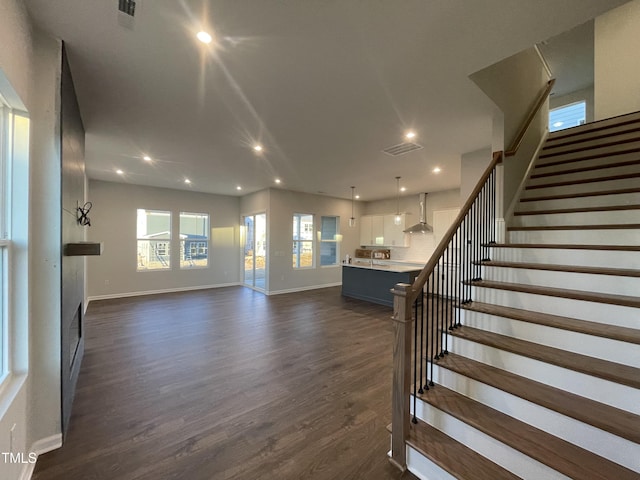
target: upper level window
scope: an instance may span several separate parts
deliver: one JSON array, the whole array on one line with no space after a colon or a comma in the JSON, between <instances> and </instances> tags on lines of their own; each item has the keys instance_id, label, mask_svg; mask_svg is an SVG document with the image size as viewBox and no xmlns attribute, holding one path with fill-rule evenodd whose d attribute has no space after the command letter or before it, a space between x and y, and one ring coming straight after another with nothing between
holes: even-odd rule
<instances>
[{"instance_id":1,"label":"upper level window","mask_svg":"<svg viewBox=\"0 0 640 480\"><path fill-rule=\"evenodd\" d=\"M339 217L333 216L322 216L320 224L320 266L338 265L339 251L338 249L339 245Z\"/></svg>"},{"instance_id":2,"label":"upper level window","mask_svg":"<svg viewBox=\"0 0 640 480\"><path fill-rule=\"evenodd\" d=\"M192 213L180 212L180 268L208 267L209 238L209 215L204 213Z\"/></svg>"},{"instance_id":3,"label":"upper level window","mask_svg":"<svg viewBox=\"0 0 640 480\"><path fill-rule=\"evenodd\" d=\"M309 214L293 214L293 268L310 268L314 266L313 235L313 215Z\"/></svg>"},{"instance_id":4,"label":"upper level window","mask_svg":"<svg viewBox=\"0 0 640 480\"><path fill-rule=\"evenodd\" d=\"M170 256L171 238L171 212L153 210L137 209L137 271L166 270L171 268Z\"/></svg>"},{"instance_id":5,"label":"upper level window","mask_svg":"<svg viewBox=\"0 0 640 480\"><path fill-rule=\"evenodd\" d=\"M584 124L586 120L586 101L581 101L550 110L549 115L549 131L552 132L578 126Z\"/></svg>"}]
</instances>

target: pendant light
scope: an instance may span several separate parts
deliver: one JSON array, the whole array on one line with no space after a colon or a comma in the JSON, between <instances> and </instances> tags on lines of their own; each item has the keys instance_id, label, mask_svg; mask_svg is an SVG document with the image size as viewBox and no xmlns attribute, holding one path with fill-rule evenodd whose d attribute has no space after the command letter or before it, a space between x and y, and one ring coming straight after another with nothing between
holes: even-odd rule
<instances>
[{"instance_id":1,"label":"pendant light","mask_svg":"<svg viewBox=\"0 0 640 480\"><path fill-rule=\"evenodd\" d=\"M354 192L355 186L351 186L351 217L349 220L349 227L355 227L356 225L356 220L354 216Z\"/></svg>"},{"instance_id":2,"label":"pendant light","mask_svg":"<svg viewBox=\"0 0 640 480\"><path fill-rule=\"evenodd\" d=\"M400 176L396 176L397 190L397 205L396 214L394 218L394 221L395 225L400 225L402 219L399 210L399 195L400 189L399 184Z\"/></svg>"}]
</instances>

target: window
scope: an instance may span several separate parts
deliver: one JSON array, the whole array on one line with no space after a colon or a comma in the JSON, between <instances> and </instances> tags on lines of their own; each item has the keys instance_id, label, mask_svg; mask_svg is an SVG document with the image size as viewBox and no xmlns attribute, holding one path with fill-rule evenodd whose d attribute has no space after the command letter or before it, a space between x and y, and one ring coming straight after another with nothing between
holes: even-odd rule
<instances>
[{"instance_id":1,"label":"window","mask_svg":"<svg viewBox=\"0 0 640 480\"><path fill-rule=\"evenodd\" d=\"M137 271L167 270L171 268L170 258L171 228L171 212L167 211L161 211L137 209Z\"/></svg>"},{"instance_id":2,"label":"window","mask_svg":"<svg viewBox=\"0 0 640 480\"><path fill-rule=\"evenodd\" d=\"M338 246L339 244L339 217L333 216L321 216L320 235L320 265L322 266L337 265L339 256Z\"/></svg>"},{"instance_id":3,"label":"window","mask_svg":"<svg viewBox=\"0 0 640 480\"><path fill-rule=\"evenodd\" d=\"M293 268L310 268L314 266L313 257L313 215L309 214L293 214Z\"/></svg>"},{"instance_id":4,"label":"window","mask_svg":"<svg viewBox=\"0 0 640 480\"><path fill-rule=\"evenodd\" d=\"M209 215L202 213L192 213L180 212L180 268L186 269L191 268L208 267L209 231Z\"/></svg>"},{"instance_id":5,"label":"window","mask_svg":"<svg viewBox=\"0 0 640 480\"><path fill-rule=\"evenodd\" d=\"M9 281L9 251L10 239L8 229L9 198L7 194L8 187L7 176L7 170L10 157L10 127L11 121L10 110L0 95L0 379L4 379L7 373L7 359L8 341L7 335L8 329L8 293L7 288Z\"/></svg>"},{"instance_id":6,"label":"window","mask_svg":"<svg viewBox=\"0 0 640 480\"><path fill-rule=\"evenodd\" d=\"M579 102L567 105L550 110L549 115L549 131L552 132L569 128L584 124L586 120L586 102L584 101Z\"/></svg>"}]
</instances>

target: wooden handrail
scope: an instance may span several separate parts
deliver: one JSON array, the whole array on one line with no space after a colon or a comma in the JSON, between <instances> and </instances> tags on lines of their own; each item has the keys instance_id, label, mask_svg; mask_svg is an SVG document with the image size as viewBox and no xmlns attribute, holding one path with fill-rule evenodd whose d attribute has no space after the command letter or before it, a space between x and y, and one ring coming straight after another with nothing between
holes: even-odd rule
<instances>
[{"instance_id":1,"label":"wooden handrail","mask_svg":"<svg viewBox=\"0 0 640 480\"><path fill-rule=\"evenodd\" d=\"M503 151L493 152L493 158L460 211L455 220L449 228L419 275L415 280L409 294L412 303L420 294L427 280L436 267L458 228L461 225L483 187L496 166L502 162L503 156Z\"/></svg>"},{"instance_id":2,"label":"wooden handrail","mask_svg":"<svg viewBox=\"0 0 640 480\"><path fill-rule=\"evenodd\" d=\"M504 156L509 157L516 154L522 142L524 137L534 118L548 97L555 83L555 78L548 81L546 86L539 96L534 106L530 111L527 117L523 123L511 145L510 148L505 151Z\"/></svg>"}]
</instances>

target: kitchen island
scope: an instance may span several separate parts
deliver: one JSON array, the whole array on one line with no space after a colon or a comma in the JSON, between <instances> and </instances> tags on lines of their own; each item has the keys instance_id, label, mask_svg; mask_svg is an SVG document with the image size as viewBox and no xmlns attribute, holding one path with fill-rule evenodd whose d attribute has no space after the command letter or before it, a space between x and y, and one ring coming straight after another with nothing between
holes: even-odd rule
<instances>
[{"instance_id":1,"label":"kitchen island","mask_svg":"<svg viewBox=\"0 0 640 480\"><path fill-rule=\"evenodd\" d=\"M342 275L342 295L354 298L393 307L393 294L389 291L398 283L405 283L412 284L421 271L421 267L395 264L343 264Z\"/></svg>"}]
</instances>

